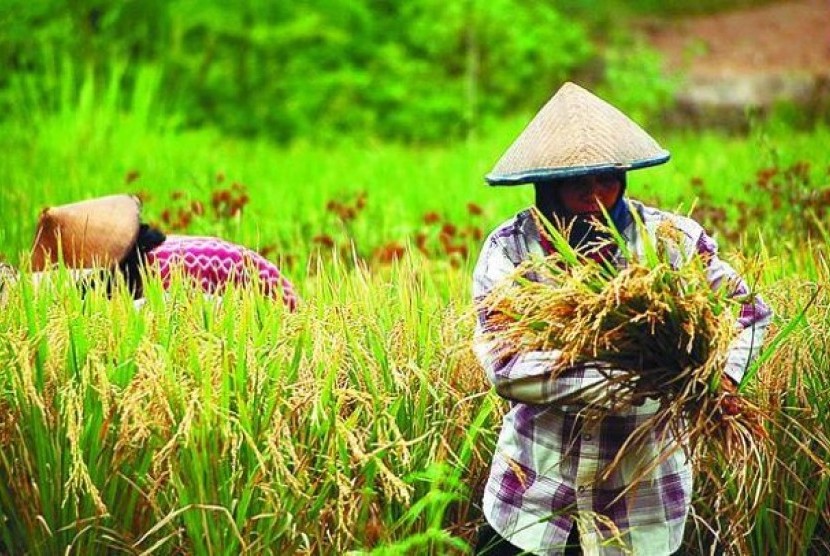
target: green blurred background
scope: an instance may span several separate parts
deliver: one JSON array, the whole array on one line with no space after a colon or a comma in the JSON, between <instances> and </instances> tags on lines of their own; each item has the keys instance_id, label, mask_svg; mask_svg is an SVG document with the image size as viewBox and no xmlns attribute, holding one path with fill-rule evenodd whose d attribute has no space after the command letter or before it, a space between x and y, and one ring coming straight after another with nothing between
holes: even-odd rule
<instances>
[{"instance_id":1,"label":"green blurred background","mask_svg":"<svg viewBox=\"0 0 830 556\"><path fill-rule=\"evenodd\" d=\"M675 205L701 194L688 184L715 181L708 194L729 213L756 171L766 166L788 166L813 157L815 174L823 170L820 146L826 127L783 106L769 119L747 112L739 133L676 127L674 99L684 76L667 72L662 56L644 40L642 21L659 26L681 18L770 2L709 0L702 2L613 1L445 0L321 0L316 2L187 0L3 0L0 4L0 114L0 250L12 261L28 248L39 209L91 196L126 191L143 197L146 217L169 231L223 235L284 258L284 263L305 262L312 250L334 244L365 257L441 232L424 228L424 215L435 212L454 226L470 226L467 251L474 251L482 233L529 200L527 189L485 193L481 178L532 115L566 79L574 80L615 104L656 136L674 154L674 165L637 174L633 186L648 200ZM331 203L358 203L362 218L343 219ZM216 205L215 195L232 195L246 201L236 208ZM808 183L825 177L807 174Z\"/></svg>"},{"instance_id":2,"label":"green blurred background","mask_svg":"<svg viewBox=\"0 0 830 556\"><path fill-rule=\"evenodd\" d=\"M255 0L228 2L205 0L5 0L0 7L0 112L5 120L74 108L85 86L106 87L108 100L122 109L150 110L155 119L167 115L167 123L187 128L210 126L226 133L287 141L303 137L316 141L354 135L413 141L441 141L475 132L492 121L540 106L564 79L575 79L597 90L647 124L671 99L673 80L662 74L658 56L640 41L628 23L642 17L674 17L763 2L755 1L658 2L651 0L594 3L583 0L536 2L525 0L415 0L404 2L381 0L320 0L308 3Z\"/></svg>"}]
</instances>

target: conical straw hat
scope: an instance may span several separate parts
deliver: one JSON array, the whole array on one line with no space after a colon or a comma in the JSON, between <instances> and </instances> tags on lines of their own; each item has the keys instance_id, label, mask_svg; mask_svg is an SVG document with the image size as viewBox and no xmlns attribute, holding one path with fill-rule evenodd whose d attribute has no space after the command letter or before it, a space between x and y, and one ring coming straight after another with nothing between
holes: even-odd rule
<instances>
[{"instance_id":1,"label":"conical straw hat","mask_svg":"<svg viewBox=\"0 0 830 556\"><path fill-rule=\"evenodd\" d=\"M492 185L511 185L537 182L610 170L628 170L661 164L669 159L669 153L638 125L616 108L574 83L566 82L539 112L504 154L485 179Z\"/></svg>"},{"instance_id":2,"label":"conical straw hat","mask_svg":"<svg viewBox=\"0 0 830 556\"><path fill-rule=\"evenodd\" d=\"M137 240L140 224L140 201L131 195L114 195L46 209L40 215L32 253L32 271L44 271L62 257L67 267L78 268L110 267L118 264L127 254Z\"/></svg>"}]
</instances>

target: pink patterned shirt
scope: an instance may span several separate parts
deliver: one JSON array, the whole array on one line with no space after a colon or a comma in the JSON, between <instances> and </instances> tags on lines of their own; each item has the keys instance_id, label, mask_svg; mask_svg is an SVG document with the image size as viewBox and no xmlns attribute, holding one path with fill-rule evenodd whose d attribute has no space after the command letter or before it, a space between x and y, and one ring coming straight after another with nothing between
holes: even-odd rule
<instances>
[{"instance_id":1,"label":"pink patterned shirt","mask_svg":"<svg viewBox=\"0 0 830 556\"><path fill-rule=\"evenodd\" d=\"M280 297L291 312L296 308L297 298L293 285L281 274L278 267L251 249L213 237L177 236L168 236L165 242L147 253L147 267L158 272L165 287L169 287L171 274L174 268L179 269L186 275L190 277L207 293L217 293L229 282L237 284L249 284L252 280L252 273L256 272L259 285L265 294L276 299Z\"/></svg>"}]
</instances>

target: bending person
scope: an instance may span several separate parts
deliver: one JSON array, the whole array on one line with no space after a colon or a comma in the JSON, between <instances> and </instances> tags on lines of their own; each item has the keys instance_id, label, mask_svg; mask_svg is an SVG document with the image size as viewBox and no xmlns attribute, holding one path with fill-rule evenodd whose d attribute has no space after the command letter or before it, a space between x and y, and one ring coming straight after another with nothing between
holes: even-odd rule
<instances>
[{"instance_id":1,"label":"bending person","mask_svg":"<svg viewBox=\"0 0 830 556\"><path fill-rule=\"evenodd\" d=\"M218 238L174 235L166 236L163 232L140 221L140 201L128 195L113 195L46 209L40 215L32 253L32 271L46 272L62 259L67 267L75 269L105 269L122 274L135 299L143 298L142 276L158 275L166 289L170 286L172 276L179 272L196 287L209 294L220 293L228 283L260 287L263 294L282 301L291 310L295 310L298 299L293 286L275 265L251 249Z\"/></svg>"}]
</instances>

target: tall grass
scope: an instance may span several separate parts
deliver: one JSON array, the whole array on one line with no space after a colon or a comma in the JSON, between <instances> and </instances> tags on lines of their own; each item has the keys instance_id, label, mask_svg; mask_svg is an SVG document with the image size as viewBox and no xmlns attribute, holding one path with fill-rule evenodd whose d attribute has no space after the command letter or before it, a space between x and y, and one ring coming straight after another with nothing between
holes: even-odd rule
<instances>
[{"instance_id":1,"label":"tall grass","mask_svg":"<svg viewBox=\"0 0 830 556\"><path fill-rule=\"evenodd\" d=\"M465 290L463 274L448 275L440 287L422 265L404 264L382 278L362 272L335 272L310 279L300 310L294 314L248 292L232 291L217 299L191 298L183 288L163 294L158 284L151 286L147 304L137 311L123 294L111 301L94 292L83 298L64 280L33 293L27 285L16 286L0 316L1 419L0 440L0 551L15 553L94 553L109 548L130 552L231 554L269 552L329 554L355 550L395 551L404 548L442 552L464 545L454 538L475 518L473 488L483 478L499 412L464 342L471 332L470 314L440 291L444 287Z\"/></svg>"},{"instance_id":2,"label":"tall grass","mask_svg":"<svg viewBox=\"0 0 830 556\"><path fill-rule=\"evenodd\" d=\"M233 183L243 184L250 201L241 213L230 219L195 218L186 232L218 235L258 248L271 245L275 254L303 269L318 246L313 239L322 234L353 242L364 256L390 241L405 242L424 229L424 214L435 212L458 226L474 224L486 231L532 200L531 188L488 188L481 179L527 121L530 115L495 124L477 138L441 146L417 147L344 139L338 144L319 145L307 141L281 147L263 140L245 141L221 136L211 129L183 130L176 127L175 106L159 88L158 72L150 66L141 70L131 87L115 87L123 78L123 68L117 64L102 84L82 69L55 58L55 91L44 99L24 83L19 84L18 117L7 120L0 130L0 217L0 250L12 262L30 247L37 215L43 207L116 192L140 193L145 200L144 214L149 221L158 222L178 196L182 205L196 200L208 205L212 193ZM760 128L752 137L727 137L712 133L666 135L658 138L674 155L667 165L630 174L628 194L668 208L690 209L699 193L691 184L694 179L703 182L710 197L707 202L727 210L726 217L737 218L736 199L771 208L767 193L743 189L761 166L787 166L799 160L812 160L817 183L825 183L828 154L821 146L830 141L830 131L797 132L773 127ZM367 204L358 219L345 224L325 209L330 201L351 201L365 191ZM750 222L746 232L751 238L761 233L776 237L759 222ZM482 215L473 220L465 209L471 201L482 207Z\"/></svg>"},{"instance_id":3,"label":"tall grass","mask_svg":"<svg viewBox=\"0 0 830 556\"><path fill-rule=\"evenodd\" d=\"M246 291L230 291L220 298L193 297L178 284L166 294L152 282L146 305L139 309L121 292L111 301L94 291L83 297L65 278L34 292L25 282L12 287L0 317L0 515L0 552L29 553L125 551L131 553L309 553L441 554L463 552L479 514L477 506L503 407L493 396L467 346L473 328L464 300L468 292L467 273L412 257L377 272L339 264L317 269L300 283L303 302L297 314ZM808 458L802 444L827 435L828 304L826 286L830 273L822 258L812 259L810 279L795 277L763 290L777 310L779 330L793 320L818 286L823 288L804 321L761 369L754 387L778 396L782 412L800 425L770 429L777 452L775 467L754 474L775 479L755 486L761 494L749 536L735 544L742 554L817 554L826 550L828 479L823 461ZM695 514L708 525L688 528L691 553L707 553L714 539L704 533L725 517L698 502ZM725 460L711 472L725 480L742 472ZM706 475L700 476L701 501L708 500ZM811 450L825 458L826 445L813 442Z\"/></svg>"},{"instance_id":4,"label":"tall grass","mask_svg":"<svg viewBox=\"0 0 830 556\"><path fill-rule=\"evenodd\" d=\"M696 505L698 520L689 535L689 543L694 553L706 553L715 541L713 531L720 535L723 544L734 543L732 549L741 554L825 554L828 550L827 537L830 514L827 498L830 481L826 464L830 459L830 423L827 418L828 388L827 372L830 350L827 338L830 309L827 287L830 282L830 271L824 258L815 253L804 253L794 258L801 268L809 268L809 278L794 274L784 278L777 277L765 294L777 311L775 333L789 327L786 341L776 347L771 358L764 363L751 386L755 395L768 400L777 410L776 425L767 427L775 452L775 459L767 463L767 468L753 470L756 481L747 489L759 496L750 516L751 529L745 538L735 538L721 509L701 504ZM712 495L710 477L728 481L738 473L732 460L724 459L705 471L699 488L702 498ZM787 267L770 264L769 269L774 275ZM727 495L740 500L740 493L732 492Z\"/></svg>"}]
</instances>

